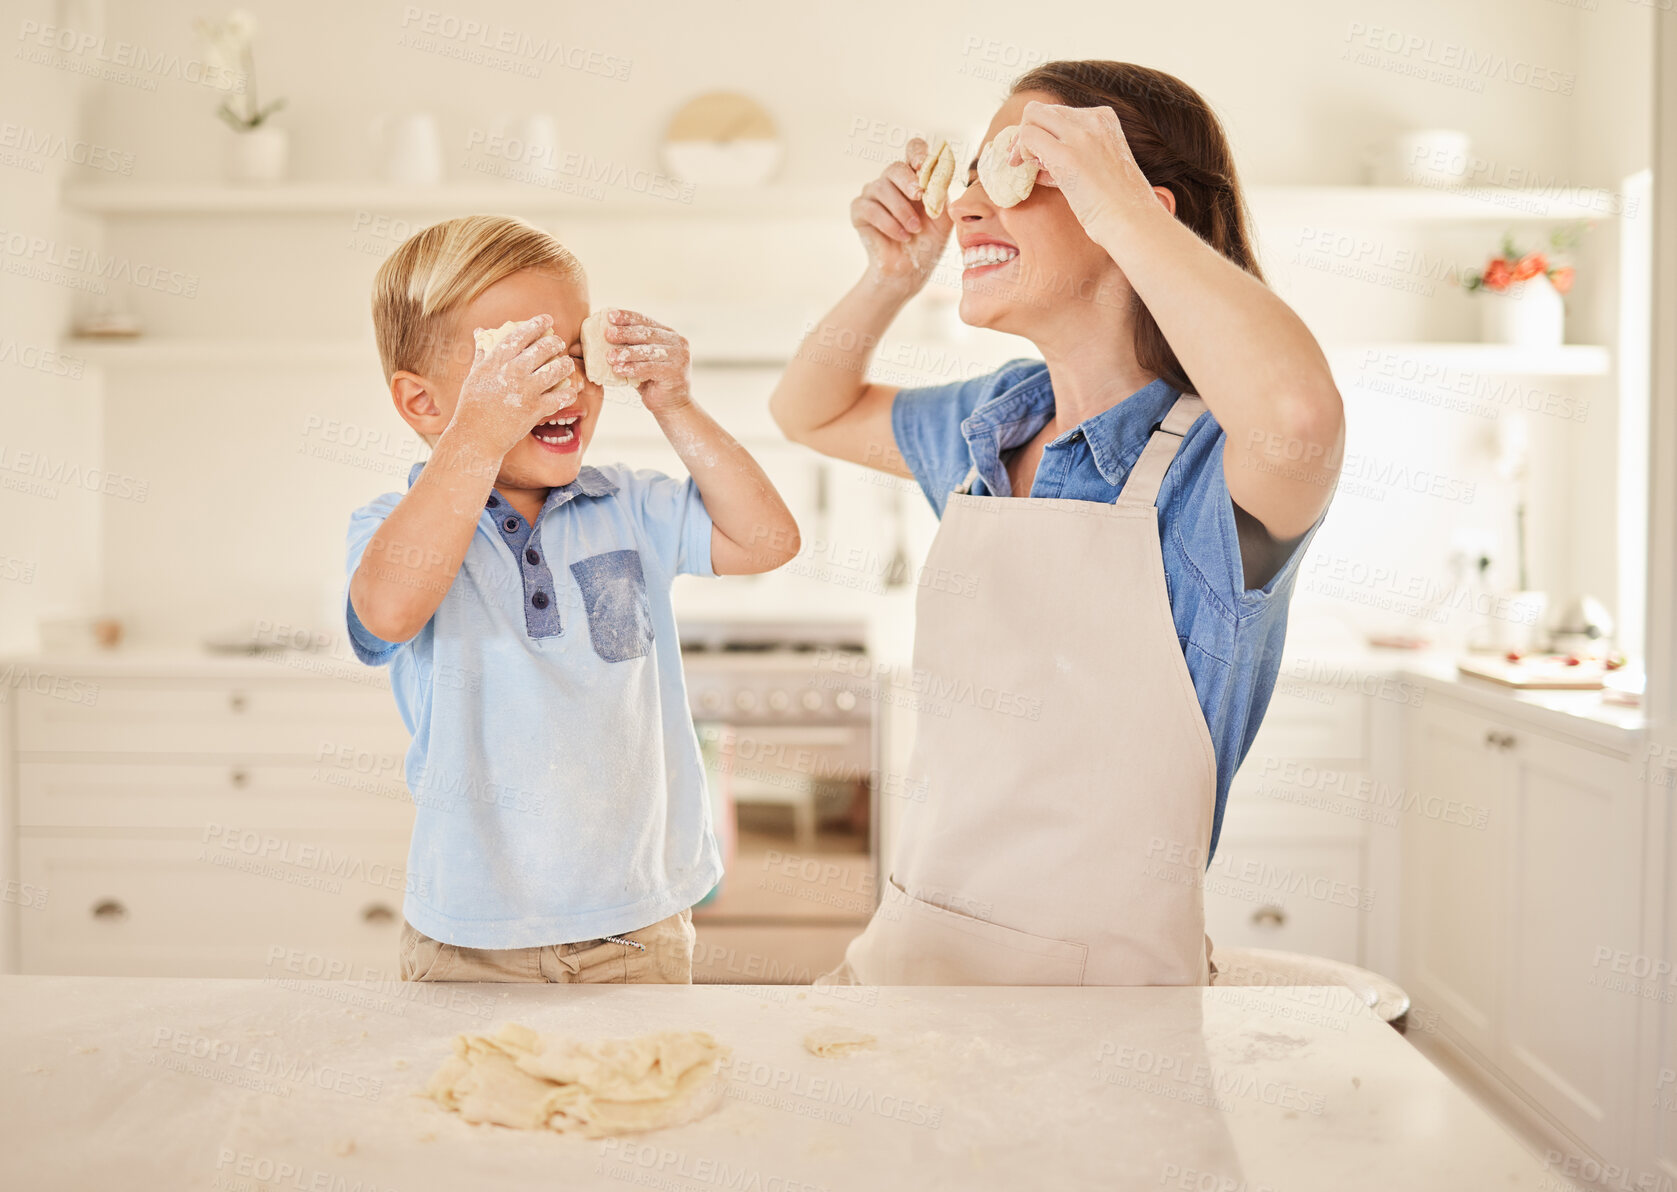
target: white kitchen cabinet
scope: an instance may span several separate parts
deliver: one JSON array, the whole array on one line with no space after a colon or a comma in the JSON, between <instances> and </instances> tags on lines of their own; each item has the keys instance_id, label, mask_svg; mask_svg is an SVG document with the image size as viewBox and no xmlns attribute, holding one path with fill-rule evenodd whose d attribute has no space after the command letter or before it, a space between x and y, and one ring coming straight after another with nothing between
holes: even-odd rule
<instances>
[{"instance_id":1,"label":"white kitchen cabinet","mask_svg":"<svg viewBox=\"0 0 1677 1192\"><path fill-rule=\"evenodd\" d=\"M1405 967L1402 979L1412 998L1430 1008L1462 1041L1489 1055L1497 1024L1507 918L1501 895L1505 885L1508 822L1506 790L1500 774L1505 760L1495 748L1492 722L1461 708L1440 708L1436 701L1420 712L1411 724L1409 777L1404 796L1414 793L1417 803L1404 817L1403 912ZM1451 800L1469 811L1447 819L1443 814ZM1482 810L1483 825L1474 825Z\"/></svg>"},{"instance_id":2,"label":"white kitchen cabinet","mask_svg":"<svg viewBox=\"0 0 1677 1192\"><path fill-rule=\"evenodd\" d=\"M1340 840L1266 839L1246 833L1222 841L1205 881L1206 930L1217 948L1261 948L1295 952L1354 962L1359 954L1363 921L1370 894L1362 885L1362 852L1357 843Z\"/></svg>"},{"instance_id":3,"label":"white kitchen cabinet","mask_svg":"<svg viewBox=\"0 0 1677 1192\"><path fill-rule=\"evenodd\" d=\"M1253 947L1296 952L1362 964L1374 894L1367 884L1364 807L1348 795L1369 772L1367 699L1338 672L1329 673L1308 663L1286 663L1259 731L1232 782L1218 848L1205 877L1206 930L1218 948Z\"/></svg>"},{"instance_id":4,"label":"white kitchen cabinet","mask_svg":"<svg viewBox=\"0 0 1677 1192\"><path fill-rule=\"evenodd\" d=\"M1623 1075L1633 1067L1636 1005L1607 984L1600 957L1632 944L1641 854L1636 818L1641 802L1627 756L1541 731L1516 716L1494 717L1447 698L1429 698L1410 723L1403 823L1403 970L1399 977L1423 1012L1464 1055L1597 1155L1623 1154L1629 1130Z\"/></svg>"},{"instance_id":5,"label":"white kitchen cabinet","mask_svg":"<svg viewBox=\"0 0 1677 1192\"><path fill-rule=\"evenodd\" d=\"M32 683L0 706L8 745L0 767L12 829L15 895L6 904L19 972L111 975L295 976L300 963L312 974L393 974L403 898L412 878L405 870L413 813L402 770L408 738L382 674L322 663L316 670L258 662L198 663L199 674L176 667L77 667Z\"/></svg>"},{"instance_id":6,"label":"white kitchen cabinet","mask_svg":"<svg viewBox=\"0 0 1677 1192\"><path fill-rule=\"evenodd\" d=\"M1651 749L1648 767L1640 773L1646 795L1643 825L1649 863L1643 891L1644 929L1642 945L1622 963L1630 979L1621 983L1634 988L1640 1009L1638 1057L1631 1093L1637 1113L1639 1143L1631 1166L1644 1187L1677 1188L1677 753Z\"/></svg>"},{"instance_id":7,"label":"white kitchen cabinet","mask_svg":"<svg viewBox=\"0 0 1677 1192\"><path fill-rule=\"evenodd\" d=\"M54 835L21 839L19 873L24 884L49 892L42 907L22 914L20 939L25 973L144 976L287 977L290 958L301 958L316 972L334 971L346 977L375 973L393 979L405 881L405 850L386 834L242 833L203 840L133 836L89 838Z\"/></svg>"},{"instance_id":8,"label":"white kitchen cabinet","mask_svg":"<svg viewBox=\"0 0 1677 1192\"><path fill-rule=\"evenodd\" d=\"M1640 844L1632 814L1639 805L1625 759L1516 729L1507 747L1511 834L1505 905L1519 911L1508 915L1502 1061L1510 1076L1571 1132L1609 1154L1621 1152L1620 1133L1628 1118L1624 1077L1634 1057L1635 1002L1602 980L1611 970L1598 959L1602 954L1624 954L1634 947Z\"/></svg>"}]
</instances>

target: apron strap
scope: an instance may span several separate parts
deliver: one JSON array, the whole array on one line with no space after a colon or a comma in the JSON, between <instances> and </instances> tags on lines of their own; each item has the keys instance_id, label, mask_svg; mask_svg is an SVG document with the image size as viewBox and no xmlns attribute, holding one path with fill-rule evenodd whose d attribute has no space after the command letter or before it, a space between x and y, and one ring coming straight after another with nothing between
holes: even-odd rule
<instances>
[{"instance_id":1,"label":"apron strap","mask_svg":"<svg viewBox=\"0 0 1677 1192\"><path fill-rule=\"evenodd\" d=\"M952 491L957 494L966 495L970 494L973 485L978 475L976 465L973 465L960 485Z\"/></svg>"},{"instance_id":2,"label":"apron strap","mask_svg":"<svg viewBox=\"0 0 1677 1192\"><path fill-rule=\"evenodd\" d=\"M1115 504L1122 506L1151 506L1155 504L1163 478L1179 447L1186 432L1206 409L1203 399L1196 395L1180 395L1149 441L1131 471Z\"/></svg>"}]
</instances>

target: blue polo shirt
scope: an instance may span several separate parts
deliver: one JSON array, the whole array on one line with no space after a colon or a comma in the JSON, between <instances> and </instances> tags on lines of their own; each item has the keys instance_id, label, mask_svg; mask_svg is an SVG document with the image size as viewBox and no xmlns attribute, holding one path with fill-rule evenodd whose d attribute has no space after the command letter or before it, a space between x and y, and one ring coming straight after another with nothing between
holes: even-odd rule
<instances>
[{"instance_id":1,"label":"blue polo shirt","mask_svg":"<svg viewBox=\"0 0 1677 1192\"><path fill-rule=\"evenodd\" d=\"M550 490L533 526L492 491L452 585L429 622L407 643L389 643L368 632L345 595L349 639L362 662L389 666L398 708L413 737L406 759L407 786L417 806L403 914L418 931L453 945L505 949L588 940L641 928L695 904L722 875L698 742L687 701L670 590L675 574L711 575L711 522L694 482L607 464L583 467L574 483ZM348 534L348 575L353 575L368 543L401 497L388 492L352 514ZM425 464L410 470L410 488Z\"/></svg>"},{"instance_id":2,"label":"blue polo shirt","mask_svg":"<svg viewBox=\"0 0 1677 1192\"><path fill-rule=\"evenodd\" d=\"M1232 504L1222 468L1226 434L1207 412L1189 428L1162 482L1158 498L1165 578L1176 630L1217 757L1217 788L1211 847L1214 852L1232 778L1251 745L1273 693L1285 637L1288 605L1302 558L1327 512L1312 525L1274 576L1260 589L1246 589ZM1012 495L1001 453L1031 439L1054 414L1054 395L1045 362L1019 359L991 374L943 386L900 390L893 401L892 424L898 450L940 518L949 495L976 466L975 495ZM1150 436L1180 393L1160 379L1046 444L1029 496L1114 502Z\"/></svg>"}]
</instances>

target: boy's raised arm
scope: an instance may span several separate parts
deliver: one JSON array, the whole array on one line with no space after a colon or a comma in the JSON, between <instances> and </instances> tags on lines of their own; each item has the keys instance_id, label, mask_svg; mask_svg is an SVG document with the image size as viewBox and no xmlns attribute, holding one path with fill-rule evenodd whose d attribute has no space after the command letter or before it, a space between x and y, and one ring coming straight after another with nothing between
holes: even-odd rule
<instances>
[{"instance_id":1,"label":"boy's raised arm","mask_svg":"<svg viewBox=\"0 0 1677 1192\"><path fill-rule=\"evenodd\" d=\"M757 574L777 568L798 554L800 540L796 521L756 459L690 397L690 351L686 340L671 329L634 311L612 310L607 319L606 338L613 346L607 360L619 375L638 384L639 395L692 476L713 523L711 562L716 574Z\"/></svg>"},{"instance_id":2,"label":"boy's raised arm","mask_svg":"<svg viewBox=\"0 0 1677 1192\"><path fill-rule=\"evenodd\" d=\"M521 324L488 352L478 348L452 418L414 484L372 537L351 580L349 596L357 616L368 631L387 642L403 642L413 637L429 621L457 576L481 513L507 452L536 425L574 399L578 378L575 359L564 353L564 341L549 333L553 320L544 314Z\"/></svg>"}]
</instances>

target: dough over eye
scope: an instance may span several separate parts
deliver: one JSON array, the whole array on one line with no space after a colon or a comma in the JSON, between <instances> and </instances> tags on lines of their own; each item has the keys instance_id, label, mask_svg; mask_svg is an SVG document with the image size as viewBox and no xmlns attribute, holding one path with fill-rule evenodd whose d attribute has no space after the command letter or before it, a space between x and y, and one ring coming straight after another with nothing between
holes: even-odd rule
<instances>
[{"instance_id":1,"label":"dough over eye","mask_svg":"<svg viewBox=\"0 0 1677 1192\"><path fill-rule=\"evenodd\" d=\"M519 325L516 321L509 320L496 328L490 329L478 329L474 331L475 346L487 355Z\"/></svg>"},{"instance_id":2,"label":"dough over eye","mask_svg":"<svg viewBox=\"0 0 1677 1192\"><path fill-rule=\"evenodd\" d=\"M609 312L605 308L591 313L581 324L580 335L587 381L603 386L636 387L636 382L622 377L614 371L608 361L607 353L611 346L605 338L606 317Z\"/></svg>"},{"instance_id":3,"label":"dough over eye","mask_svg":"<svg viewBox=\"0 0 1677 1192\"><path fill-rule=\"evenodd\" d=\"M1002 208L1009 208L1023 201L1032 193L1040 167L1028 157L1017 166L1009 165L1008 158L1019 131L1018 124L1000 130L980 154L977 168L979 180L991 202Z\"/></svg>"},{"instance_id":4,"label":"dough over eye","mask_svg":"<svg viewBox=\"0 0 1677 1192\"><path fill-rule=\"evenodd\" d=\"M949 189L955 170L954 154L947 142L940 139L928 153L917 174L917 180L923 191L923 204L928 215L935 219L941 216L945 208Z\"/></svg>"}]
</instances>

